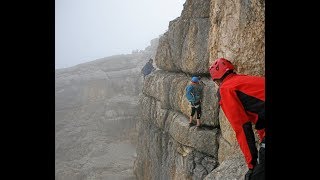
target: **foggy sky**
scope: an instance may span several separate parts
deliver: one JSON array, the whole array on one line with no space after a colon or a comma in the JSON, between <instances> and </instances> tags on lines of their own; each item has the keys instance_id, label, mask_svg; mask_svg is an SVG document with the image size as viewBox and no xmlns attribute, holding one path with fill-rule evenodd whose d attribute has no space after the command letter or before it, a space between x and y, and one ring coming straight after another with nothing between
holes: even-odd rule
<instances>
[{"instance_id":1,"label":"foggy sky","mask_svg":"<svg viewBox=\"0 0 320 180\"><path fill-rule=\"evenodd\" d=\"M55 0L55 65L56 69L70 67L82 63L109 56L121 54L129 54L134 50L142 50L150 45L150 40L157 38L162 34L168 30L169 22L180 16L185 0Z\"/></svg>"}]
</instances>

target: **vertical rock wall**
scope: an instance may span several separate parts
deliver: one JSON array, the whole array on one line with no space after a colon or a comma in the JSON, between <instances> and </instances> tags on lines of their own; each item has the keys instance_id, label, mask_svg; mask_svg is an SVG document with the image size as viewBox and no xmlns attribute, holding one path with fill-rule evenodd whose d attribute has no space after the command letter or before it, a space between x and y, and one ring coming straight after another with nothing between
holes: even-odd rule
<instances>
[{"instance_id":1,"label":"vertical rock wall","mask_svg":"<svg viewBox=\"0 0 320 180\"><path fill-rule=\"evenodd\" d=\"M247 169L244 159L235 138L235 135L228 121L218 106L216 94L216 88L211 79L208 70L211 63L218 57L224 57L231 60L235 64L237 72L254 75L264 76L264 1L252 0L241 1L237 0L228 1L216 0L186 0L181 16L171 21L168 30L159 40L159 44L155 58L155 62L159 70L147 77L144 82L142 93L140 97L140 118L138 122L139 139L134 169L136 176L139 180L162 179L238 179L242 178ZM193 75L202 75L206 85L204 91L204 101L202 105L203 113L201 120L206 127L200 130L193 127L188 127L188 118L190 111L185 96L185 87Z\"/></svg>"}]
</instances>

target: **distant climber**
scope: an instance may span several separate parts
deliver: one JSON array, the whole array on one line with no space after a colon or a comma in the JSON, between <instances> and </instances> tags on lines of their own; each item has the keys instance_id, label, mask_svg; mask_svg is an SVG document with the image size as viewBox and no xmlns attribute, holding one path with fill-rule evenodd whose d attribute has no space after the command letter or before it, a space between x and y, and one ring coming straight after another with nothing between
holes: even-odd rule
<instances>
[{"instance_id":1,"label":"distant climber","mask_svg":"<svg viewBox=\"0 0 320 180\"><path fill-rule=\"evenodd\" d=\"M243 154L249 170L247 172L245 176L245 180L264 180L265 178L265 123L265 78L257 76L241 75L234 72L235 67L233 65L228 59L220 58L215 60L209 69L210 74L213 80L219 88L217 92L218 99L222 109L235 132L238 143ZM252 124L253 123L258 134L260 146L259 151L257 149Z\"/></svg>"},{"instance_id":2,"label":"distant climber","mask_svg":"<svg viewBox=\"0 0 320 180\"><path fill-rule=\"evenodd\" d=\"M199 83L199 77L192 77L191 81L186 87L186 97L191 107L191 113L189 119L189 126L191 126L195 125L193 122L193 117L195 113L196 112L197 112L196 119L197 123L196 125L199 129L201 126L200 120L201 116L201 103L203 95L203 85Z\"/></svg>"},{"instance_id":3,"label":"distant climber","mask_svg":"<svg viewBox=\"0 0 320 180\"><path fill-rule=\"evenodd\" d=\"M155 70L154 66L153 65L153 60L151 57L149 60L142 69L141 72L143 74L144 80L145 78L145 77Z\"/></svg>"}]
</instances>

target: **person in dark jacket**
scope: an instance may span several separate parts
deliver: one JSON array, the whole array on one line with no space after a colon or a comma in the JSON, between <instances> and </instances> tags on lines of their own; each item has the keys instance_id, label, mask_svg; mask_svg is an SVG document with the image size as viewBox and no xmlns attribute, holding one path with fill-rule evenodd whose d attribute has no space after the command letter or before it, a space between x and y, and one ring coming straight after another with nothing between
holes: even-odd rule
<instances>
[{"instance_id":1,"label":"person in dark jacket","mask_svg":"<svg viewBox=\"0 0 320 180\"><path fill-rule=\"evenodd\" d=\"M143 74L144 80L145 78L145 77L155 70L154 66L153 65L153 60L151 57L149 60L142 69L141 72Z\"/></svg>"},{"instance_id":2,"label":"person in dark jacket","mask_svg":"<svg viewBox=\"0 0 320 180\"><path fill-rule=\"evenodd\" d=\"M253 180L255 179L264 180L264 163L265 141L265 77L235 74L233 64L228 60L220 57L213 62L209 69L212 79L219 87L217 94L220 105L227 118L236 134L237 141L244 156L249 170L248 171L245 176L245 180ZM253 123L258 134L260 146L259 153L257 149L252 124Z\"/></svg>"}]
</instances>

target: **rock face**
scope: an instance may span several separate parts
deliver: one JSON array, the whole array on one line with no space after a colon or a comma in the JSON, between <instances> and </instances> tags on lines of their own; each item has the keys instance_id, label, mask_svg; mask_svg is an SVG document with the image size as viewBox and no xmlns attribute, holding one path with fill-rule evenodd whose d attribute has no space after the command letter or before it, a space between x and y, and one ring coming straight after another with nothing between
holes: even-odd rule
<instances>
[{"instance_id":1,"label":"rock face","mask_svg":"<svg viewBox=\"0 0 320 180\"><path fill-rule=\"evenodd\" d=\"M207 72L208 58L208 35L210 28L210 21L209 17L210 13L210 0L200 0L194 1L187 0L184 5L184 8L181 14L181 16L174 20L169 23L169 30L160 38L159 43L159 47L157 51L156 58L156 63L159 68L168 71L181 72L185 72L191 74L199 74Z\"/></svg>"},{"instance_id":2,"label":"rock face","mask_svg":"<svg viewBox=\"0 0 320 180\"><path fill-rule=\"evenodd\" d=\"M158 43L158 39L154 39L149 47L144 50L133 54L113 56L78 65L70 68L60 69L56 70L55 79L56 83L55 92L56 109L55 116L55 166L56 180L77 179L136 179L133 172L133 163L136 156L137 132L135 127L139 110L138 106L139 100L138 96L142 89L142 76L140 73L141 68L150 58L154 58Z\"/></svg>"},{"instance_id":3,"label":"rock face","mask_svg":"<svg viewBox=\"0 0 320 180\"><path fill-rule=\"evenodd\" d=\"M210 33L209 38L210 60L209 59L210 65L217 57L223 57L228 59L235 64L237 72L254 75L264 75L265 39L265 0L246 0L224 1L219 0L215 1L211 0L210 4L211 8L210 17Z\"/></svg>"},{"instance_id":4,"label":"rock face","mask_svg":"<svg viewBox=\"0 0 320 180\"><path fill-rule=\"evenodd\" d=\"M209 66L216 58L221 57L227 58L235 64L237 73L264 76L264 1L256 0L238 1L186 0L181 16L170 22L168 31L159 39L159 44L155 58L155 62L159 70L147 77L144 82L142 92L139 99L140 117L137 122L138 135L137 156L134 166L134 172L138 180L151 180L166 179L175 180L198 179L242 179L247 170L244 158L236 141L235 134L226 118L218 105L216 94L216 88L211 79L208 70ZM205 83L201 122L206 126L199 131L194 127L188 127L188 118L190 111L185 96L185 87L193 75L201 75Z\"/></svg>"},{"instance_id":5,"label":"rock face","mask_svg":"<svg viewBox=\"0 0 320 180\"><path fill-rule=\"evenodd\" d=\"M180 73L175 73L167 72L162 70L158 70L147 78L144 82L144 85L142 91L145 96L149 96L161 102L161 108L166 109L170 109L182 113L185 117L189 117L191 110L185 96L185 90L186 86L190 81L190 77L184 74ZM202 108L203 112L201 118L203 124L214 127L216 127L219 125L218 118L218 103L216 98L212 94L212 90L215 89L214 82L205 77L201 79L206 85L204 86Z\"/></svg>"},{"instance_id":6,"label":"rock face","mask_svg":"<svg viewBox=\"0 0 320 180\"><path fill-rule=\"evenodd\" d=\"M134 166L137 179L189 179L193 177L203 178L217 166L218 138L217 140L218 129L208 130L202 130L198 131L195 127L189 127L185 115L169 109L161 109L161 102L155 98L143 95L140 100L141 110L141 119L139 119L137 126L138 127L139 137L137 148L137 158Z\"/></svg>"}]
</instances>

